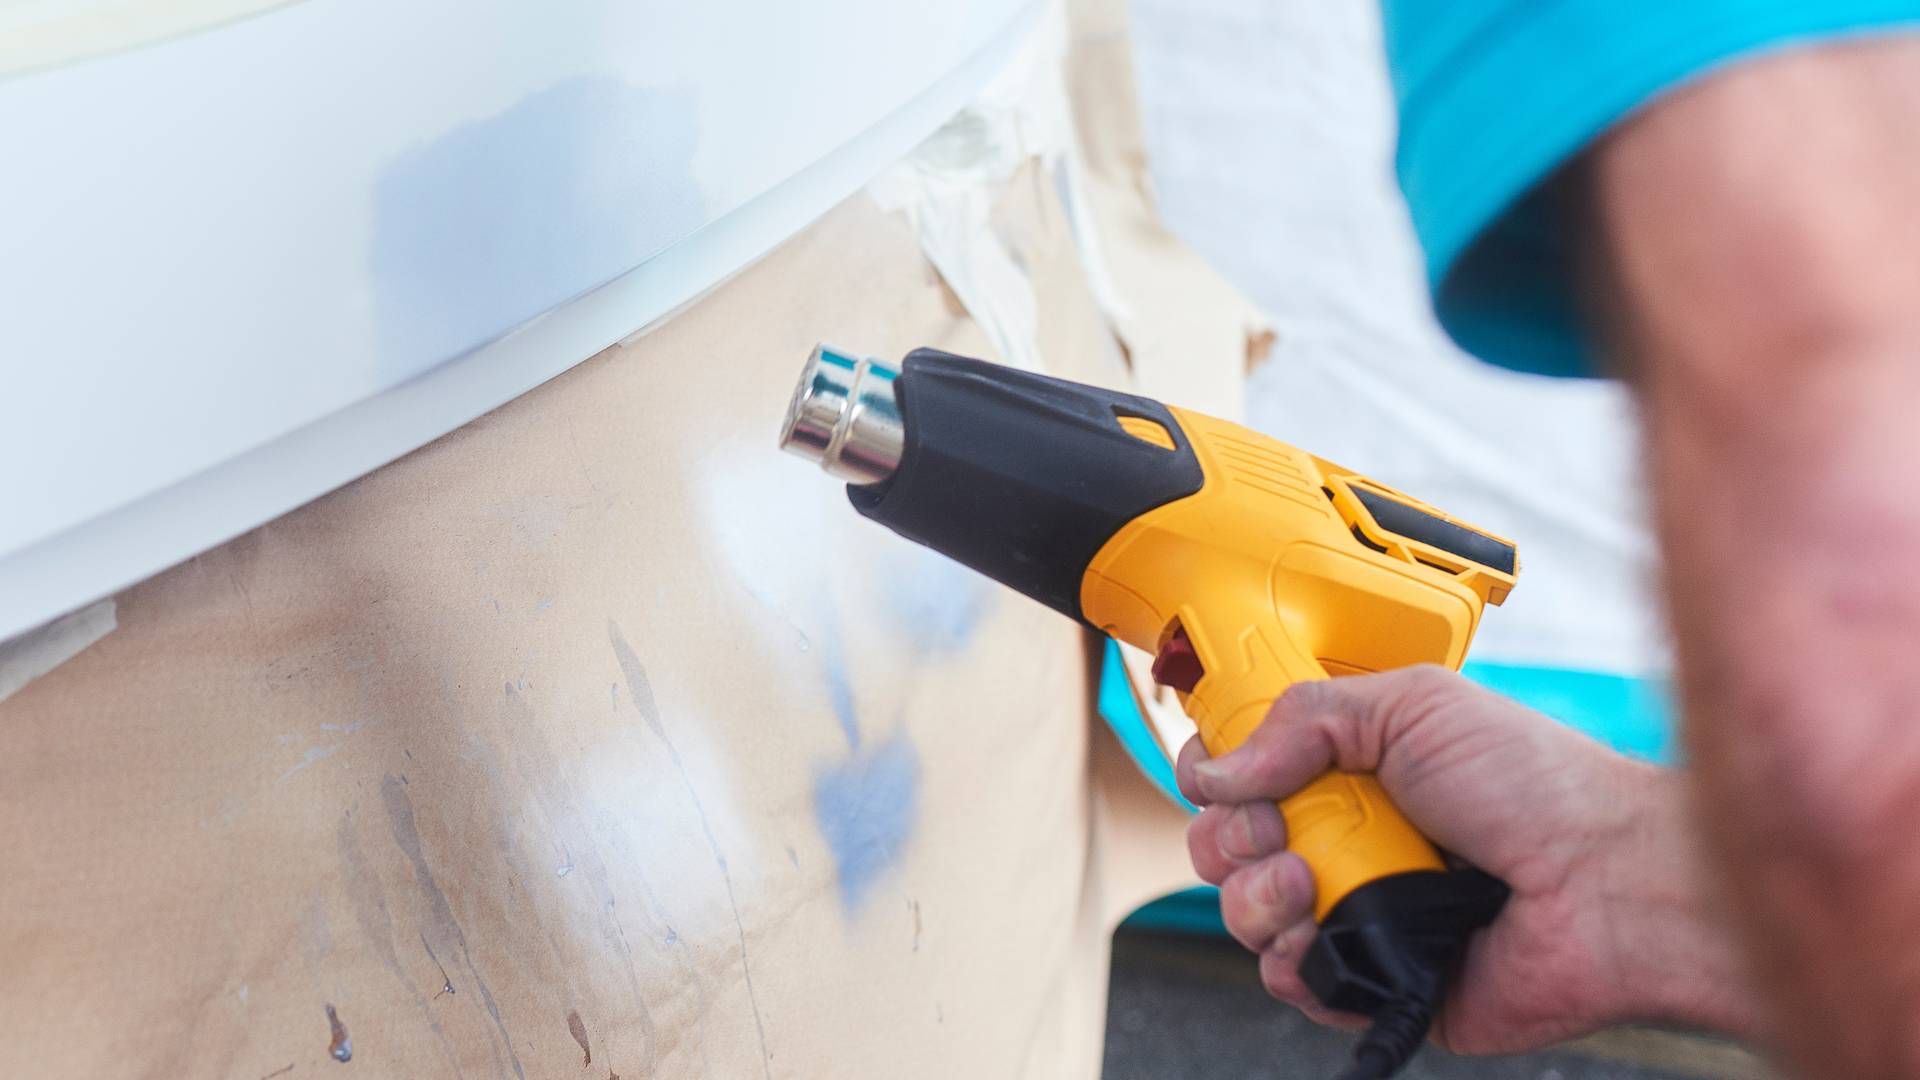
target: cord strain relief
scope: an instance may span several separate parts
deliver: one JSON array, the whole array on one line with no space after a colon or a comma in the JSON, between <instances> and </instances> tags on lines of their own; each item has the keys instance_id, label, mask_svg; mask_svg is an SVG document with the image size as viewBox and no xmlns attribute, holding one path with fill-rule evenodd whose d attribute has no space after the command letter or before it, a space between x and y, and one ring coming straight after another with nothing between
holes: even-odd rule
<instances>
[{"instance_id":1,"label":"cord strain relief","mask_svg":"<svg viewBox=\"0 0 1920 1080\"><path fill-rule=\"evenodd\" d=\"M1433 1009L1429 1003L1416 1000L1402 999L1390 1003L1378 1013L1355 1049L1353 1066L1344 1074L1342 1080L1380 1080L1397 1072L1420 1048L1432 1022Z\"/></svg>"}]
</instances>

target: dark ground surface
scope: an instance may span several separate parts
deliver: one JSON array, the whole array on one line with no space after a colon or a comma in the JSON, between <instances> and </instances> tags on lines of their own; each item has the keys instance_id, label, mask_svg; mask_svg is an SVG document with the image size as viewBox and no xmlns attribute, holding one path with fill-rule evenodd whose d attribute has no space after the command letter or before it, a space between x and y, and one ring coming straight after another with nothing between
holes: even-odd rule
<instances>
[{"instance_id":1,"label":"dark ground surface","mask_svg":"<svg viewBox=\"0 0 1920 1080\"><path fill-rule=\"evenodd\" d=\"M1228 941L1126 931L1115 936L1103 1077L1112 1080L1330 1080L1344 1068L1355 1036L1315 1026L1298 1013L1265 996L1251 958ZM1401 1075L1409 1080L1696 1080L1701 1077L1753 1075L1747 1068L1726 1068L1729 1057L1740 1065L1740 1052L1725 1044L1656 1032L1660 1052L1631 1054L1639 1063L1564 1050L1503 1058L1455 1058L1429 1045ZM1647 1059L1675 1059L1690 1067L1675 1072L1646 1063Z\"/></svg>"}]
</instances>

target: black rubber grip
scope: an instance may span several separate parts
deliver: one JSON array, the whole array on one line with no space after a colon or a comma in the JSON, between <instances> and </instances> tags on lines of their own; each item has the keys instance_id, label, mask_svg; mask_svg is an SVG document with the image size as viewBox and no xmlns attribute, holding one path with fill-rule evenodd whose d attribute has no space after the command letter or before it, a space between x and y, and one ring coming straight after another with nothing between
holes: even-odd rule
<instances>
[{"instance_id":1,"label":"black rubber grip","mask_svg":"<svg viewBox=\"0 0 1920 1080\"><path fill-rule=\"evenodd\" d=\"M904 453L893 475L879 484L849 486L851 503L863 514L1069 616L1085 621L1080 604L1081 579L1094 555L1126 523L1156 507L1199 491L1205 478L1189 440L1167 409L1153 400L1030 373L928 349L917 349L906 357L894 388L904 430ZM1167 431L1175 445L1171 451L1129 434L1118 423L1122 415L1152 420Z\"/></svg>"},{"instance_id":2,"label":"black rubber grip","mask_svg":"<svg viewBox=\"0 0 1920 1080\"><path fill-rule=\"evenodd\" d=\"M1438 1008L1451 973L1473 932L1494 920L1511 894L1506 884L1474 867L1446 871L1414 871L1377 878L1353 889L1330 910L1298 966L1299 975L1318 1000L1329 1009L1375 1016L1401 1002L1423 1002L1429 1016Z\"/></svg>"}]
</instances>

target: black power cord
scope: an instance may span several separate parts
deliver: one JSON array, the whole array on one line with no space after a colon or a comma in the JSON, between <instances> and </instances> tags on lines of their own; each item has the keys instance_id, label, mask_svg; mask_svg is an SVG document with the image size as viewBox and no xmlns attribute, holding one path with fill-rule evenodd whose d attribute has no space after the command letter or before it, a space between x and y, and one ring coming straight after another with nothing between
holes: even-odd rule
<instances>
[{"instance_id":1,"label":"black power cord","mask_svg":"<svg viewBox=\"0 0 1920 1080\"><path fill-rule=\"evenodd\" d=\"M1419 1049L1432 1022L1434 1009L1428 1002L1407 1000L1391 1003L1376 1015L1354 1051L1352 1065L1340 1075L1339 1080L1386 1080L1396 1074Z\"/></svg>"}]
</instances>

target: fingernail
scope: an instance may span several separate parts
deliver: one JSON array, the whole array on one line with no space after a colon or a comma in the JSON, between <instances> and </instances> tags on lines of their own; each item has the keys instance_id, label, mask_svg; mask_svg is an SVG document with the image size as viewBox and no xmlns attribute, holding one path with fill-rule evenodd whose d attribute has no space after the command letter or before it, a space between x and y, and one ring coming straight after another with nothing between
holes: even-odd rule
<instances>
[{"instance_id":1,"label":"fingernail","mask_svg":"<svg viewBox=\"0 0 1920 1080\"><path fill-rule=\"evenodd\" d=\"M1276 897L1282 897L1302 918L1311 913L1315 885L1307 865L1295 857L1276 860L1269 874L1269 885Z\"/></svg>"},{"instance_id":2,"label":"fingernail","mask_svg":"<svg viewBox=\"0 0 1920 1080\"><path fill-rule=\"evenodd\" d=\"M1231 833L1231 841L1239 850L1230 853L1241 859L1255 859L1282 849L1285 843L1285 826L1275 806L1271 803L1255 802L1237 807L1231 820L1222 826ZM1223 845L1229 837L1223 836Z\"/></svg>"},{"instance_id":3,"label":"fingernail","mask_svg":"<svg viewBox=\"0 0 1920 1080\"><path fill-rule=\"evenodd\" d=\"M1242 808L1235 811L1226 823L1224 840L1230 841L1232 849L1228 853L1240 858L1248 858L1256 853L1256 844L1252 822L1246 809Z\"/></svg>"},{"instance_id":4,"label":"fingernail","mask_svg":"<svg viewBox=\"0 0 1920 1080\"><path fill-rule=\"evenodd\" d=\"M1219 759L1210 759L1195 763L1194 768L1195 775L1204 780L1220 781L1226 778L1230 771Z\"/></svg>"}]
</instances>

